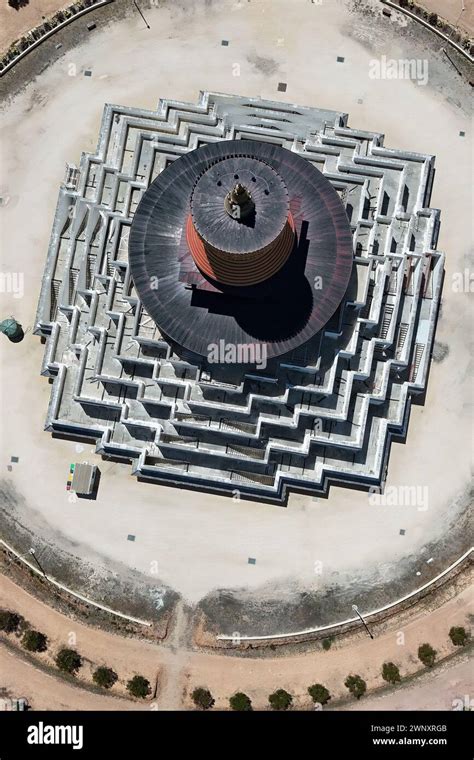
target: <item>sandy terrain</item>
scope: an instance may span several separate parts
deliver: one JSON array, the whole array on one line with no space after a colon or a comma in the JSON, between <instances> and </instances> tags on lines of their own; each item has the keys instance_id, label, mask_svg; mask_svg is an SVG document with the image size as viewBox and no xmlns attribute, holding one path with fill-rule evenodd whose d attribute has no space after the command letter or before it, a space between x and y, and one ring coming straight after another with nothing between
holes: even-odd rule
<instances>
[{"instance_id":1,"label":"sandy terrain","mask_svg":"<svg viewBox=\"0 0 474 760\"><path fill-rule=\"evenodd\" d=\"M342 682L351 671L361 674L370 688L384 686L380 671L383 661L392 661L399 665L402 675L417 671L420 666L415 653L420 643L429 640L441 659L454 651L447 634L452 625L466 625L472 608L472 591L466 590L427 615L417 609L399 631L395 623L372 641L362 630L326 652L322 651L281 657L245 658L189 649L182 646L182 628L186 620L178 616L174 630L165 645L158 646L132 638L127 639L85 626L58 613L37 600L3 576L0 581L0 604L23 615L33 626L47 635L49 647L52 654L74 634L77 650L89 661L80 676L90 680L91 665L106 664L115 669L122 681L134 673L143 674L153 682L153 674L159 671L157 706L161 709L180 709L190 706L188 693L197 685L207 685L215 697L217 708L226 708L229 696L237 690L244 690L252 699L255 707L265 708L268 694L277 687L285 688L295 695L295 707L308 708L307 686L316 681L325 684L334 697L344 697L348 694ZM452 688L442 698L437 691L430 702L428 690L423 689L419 698L416 686L402 698L411 709L429 709L451 695ZM47 704L49 689L43 693L40 681L32 687L28 679L23 680L21 667L15 685L40 709ZM63 699L72 707L77 703L72 700L77 692L67 685ZM472 673L468 670L459 684L465 689L468 680L472 681ZM38 656L46 663L51 662L51 655L47 653ZM2 673L1 685L10 686L10 681ZM95 696L91 696L91 710L95 704ZM58 691L62 693L62 686L58 680ZM115 686L113 691L120 691L121 686ZM87 699L82 691L81 699Z\"/></svg>"},{"instance_id":2,"label":"sandy terrain","mask_svg":"<svg viewBox=\"0 0 474 760\"><path fill-rule=\"evenodd\" d=\"M349 111L351 127L386 132L386 146L437 154L437 170L432 205L443 209L439 248L447 251L446 280L437 339L449 346L449 357L432 368L426 406L413 408L407 444L393 446L389 469L388 486L425 485L429 488L429 509L422 511L415 506L373 507L364 493L333 488L327 500L293 496L287 509L136 483L126 465L102 464L102 478L98 501L69 503L64 487L70 462L96 459L90 447L52 439L42 428L50 387L39 375L43 346L30 332L19 346L1 340L0 381L3 425L0 471L26 500L25 509L9 504L9 511L34 533L39 551L47 543L65 547L77 557L114 570L119 562L150 576L152 562L158 562L159 578L193 603L216 588L252 588L255 594L291 593L296 586L324 590L338 583L353 585L355 594L366 594L397 577L415 560L420 576L409 580L416 587L443 569L436 552L431 565L427 545L445 538L458 519L470 476L471 385L469 377L468 293L457 293L451 288L452 275L468 266L470 230L470 151L471 123L466 108L467 90L445 60L411 37L402 36L395 20L377 26L372 18L348 17L343 1L314 5L304 0L257 2L214 2L211 15L197 2L184 15L178 4L146 12L152 30L145 30L141 19L133 16L95 34L59 59L4 108L2 116L2 182L10 203L1 209L3 270L24 274L24 297L1 293L2 315L14 314L31 331L56 200L66 161L78 161L81 151L95 148L104 101L154 108L160 96L195 101L201 88ZM398 57L427 56L430 63L430 82L425 88L406 80L379 81L368 78L370 58L383 54ZM271 77L255 61L255 53L275 64ZM289 83L286 95L276 92L279 80ZM315 578L315 561L322 562L323 574ZM233 63L240 62L240 76L233 76ZM343 66L335 61L341 52L347 59ZM247 564L248 556L257 558L256 566ZM85 68L92 68L92 77L82 76ZM19 464L10 464L11 455L20 457ZM135 542L127 541L127 533L136 535Z\"/></svg>"},{"instance_id":3,"label":"sandy terrain","mask_svg":"<svg viewBox=\"0 0 474 760\"><path fill-rule=\"evenodd\" d=\"M33 710L95 710L108 711L142 709L148 709L144 705L129 700L110 697L92 693L83 689L65 683L22 660L5 647L0 646L0 657L1 686L5 688L10 697L15 698L27 695L28 700Z\"/></svg>"},{"instance_id":4,"label":"sandy terrain","mask_svg":"<svg viewBox=\"0 0 474 760\"><path fill-rule=\"evenodd\" d=\"M84 665L81 669L81 677L90 681L94 666L106 664L117 672L122 683L115 686L116 691L125 691L124 683L135 674L144 675L154 686L158 669L157 662L158 649L150 643L105 633L100 630L80 624L57 612L36 599L2 576L0 580L0 602L3 608L14 609L26 619L34 628L47 634L49 651L38 656L45 664L54 665L54 653L63 646L73 646L85 657Z\"/></svg>"},{"instance_id":5,"label":"sandy terrain","mask_svg":"<svg viewBox=\"0 0 474 760\"><path fill-rule=\"evenodd\" d=\"M234 658L225 662L222 657L215 657L204 663L191 659L188 668L187 682L191 686L205 682L216 697L216 707L227 705L225 697L240 689L249 694L256 705L264 706L269 693L276 688L285 688L294 695L295 706L302 708L310 704L306 690L310 683L322 682L337 699L347 697L347 691L343 684L346 677L351 673L359 673L371 689L385 685L380 673L383 662L392 661L398 665L402 674L419 669L416 654L420 642L429 641L442 658L454 649L445 635L454 622L463 619L472 607L472 593L467 592L428 616L424 614L403 626L404 646L397 643L397 630L390 630L371 641L364 631L354 637L345 645L332 647L329 651L303 655L251 661ZM414 691L410 709L421 709ZM422 702L427 706L426 693L423 693Z\"/></svg>"},{"instance_id":6,"label":"sandy terrain","mask_svg":"<svg viewBox=\"0 0 474 760\"><path fill-rule=\"evenodd\" d=\"M72 3L61 0L42 0L38 2L30 2L22 8L15 10L5 3L0 7L0 52L6 50L13 41L17 39L31 29L41 24L44 19L53 15L56 11L64 8ZM434 11L451 23L457 25L472 35L474 31L474 0L424 0L423 5L427 10ZM461 12L462 8L466 9Z\"/></svg>"},{"instance_id":7,"label":"sandy terrain","mask_svg":"<svg viewBox=\"0 0 474 760\"><path fill-rule=\"evenodd\" d=\"M473 0L423 0L422 4L427 10L436 12L450 23L458 27L472 35L474 32L474 4Z\"/></svg>"},{"instance_id":8,"label":"sandy terrain","mask_svg":"<svg viewBox=\"0 0 474 760\"><path fill-rule=\"evenodd\" d=\"M139 703L114 697L97 695L59 680L21 660L5 647L0 647L0 670L2 674L1 685L5 687L10 695L15 697L27 695L32 709L59 710L150 710L150 703ZM413 683L381 696L371 696L344 706L347 710L451 710L455 699L465 701L467 695L472 694L472 681L467 663L463 661L423 675ZM433 687L433 679L436 679L436 688Z\"/></svg>"},{"instance_id":9,"label":"sandy terrain","mask_svg":"<svg viewBox=\"0 0 474 760\"><path fill-rule=\"evenodd\" d=\"M473 709L474 705L472 698L473 672L472 662L465 657L455 663L448 663L432 672L428 672L411 683L382 695L374 695L346 706L346 709L356 710L398 711L403 710L458 710L464 707Z\"/></svg>"},{"instance_id":10,"label":"sandy terrain","mask_svg":"<svg viewBox=\"0 0 474 760\"><path fill-rule=\"evenodd\" d=\"M9 45L14 41L30 30L40 25L44 19L54 15L55 12L66 7L72 3L65 0L42 0L39 3L32 0L28 4L17 10L9 6L6 1L2 3L0 10L0 52L8 49Z\"/></svg>"}]
</instances>

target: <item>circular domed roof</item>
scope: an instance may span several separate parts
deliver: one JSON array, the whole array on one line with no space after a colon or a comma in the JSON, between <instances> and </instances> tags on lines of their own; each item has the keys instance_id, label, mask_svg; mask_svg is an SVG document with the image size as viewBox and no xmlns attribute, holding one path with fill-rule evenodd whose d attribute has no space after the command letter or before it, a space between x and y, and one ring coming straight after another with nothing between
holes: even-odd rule
<instances>
[{"instance_id":1,"label":"circular domed roof","mask_svg":"<svg viewBox=\"0 0 474 760\"><path fill-rule=\"evenodd\" d=\"M346 291L352 268L352 235L344 207L330 182L307 159L276 145L258 141L235 140L212 143L192 151L175 160L154 181L144 193L133 218L129 242L130 267L136 289L146 309L166 337L198 355L209 356L209 346L220 341L233 345L264 344L267 358L284 354L305 342L325 326L339 305ZM233 219L225 209L225 198L237 183L243 184L250 194L255 205L254 226ZM241 283L233 279L236 273L243 276ZM266 262L258 269L257 260Z\"/></svg>"},{"instance_id":2,"label":"circular domed roof","mask_svg":"<svg viewBox=\"0 0 474 760\"><path fill-rule=\"evenodd\" d=\"M201 239L215 248L236 254L255 252L272 243L281 232L287 222L289 210L289 197L287 188L281 176L269 165L254 157L229 156L211 165L198 179L193 189L191 199L191 214L194 226ZM254 213L244 218L233 217L225 210L225 197L233 190L237 183L242 184L251 196L255 208Z\"/></svg>"}]
</instances>

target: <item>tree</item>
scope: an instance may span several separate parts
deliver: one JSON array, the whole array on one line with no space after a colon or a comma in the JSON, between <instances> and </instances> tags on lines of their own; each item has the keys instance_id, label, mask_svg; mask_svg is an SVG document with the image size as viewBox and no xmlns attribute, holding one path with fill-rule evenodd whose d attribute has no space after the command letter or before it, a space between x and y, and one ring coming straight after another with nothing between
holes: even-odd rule
<instances>
[{"instance_id":1,"label":"tree","mask_svg":"<svg viewBox=\"0 0 474 760\"><path fill-rule=\"evenodd\" d=\"M430 13L428 17L428 21L430 25L436 26L438 21L438 17L437 13L433 12L431 13Z\"/></svg>"},{"instance_id":2,"label":"tree","mask_svg":"<svg viewBox=\"0 0 474 760\"><path fill-rule=\"evenodd\" d=\"M135 675L132 679L128 681L127 685L127 689L131 695L140 698L146 698L151 692L150 682L147 679L140 675Z\"/></svg>"},{"instance_id":3,"label":"tree","mask_svg":"<svg viewBox=\"0 0 474 760\"><path fill-rule=\"evenodd\" d=\"M329 701L331 697L330 693L326 687L321 684L317 683L312 685L308 689L308 693L311 697L313 702L323 705Z\"/></svg>"},{"instance_id":4,"label":"tree","mask_svg":"<svg viewBox=\"0 0 474 760\"><path fill-rule=\"evenodd\" d=\"M293 700L292 696L286 691L282 689L278 689L278 690L271 694L268 699L271 707L275 710L287 710L291 707Z\"/></svg>"},{"instance_id":5,"label":"tree","mask_svg":"<svg viewBox=\"0 0 474 760\"><path fill-rule=\"evenodd\" d=\"M28 5L29 1L30 0L8 0L8 5L16 10L18 10L22 7Z\"/></svg>"},{"instance_id":6,"label":"tree","mask_svg":"<svg viewBox=\"0 0 474 760\"><path fill-rule=\"evenodd\" d=\"M428 667L432 667L435 661L437 652L432 648L430 644L424 642L418 649L418 657L423 664Z\"/></svg>"},{"instance_id":7,"label":"tree","mask_svg":"<svg viewBox=\"0 0 474 760\"><path fill-rule=\"evenodd\" d=\"M212 708L215 702L214 698L209 690L202 687L198 687L193 690L191 697L196 707L205 710Z\"/></svg>"},{"instance_id":8,"label":"tree","mask_svg":"<svg viewBox=\"0 0 474 760\"><path fill-rule=\"evenodd\" d=\"M387 662L383 664L382 671L382 675L383 679L389 683L395 684L401 680L399 669L393 662Z\"/></svg>"},{"instance_id":9,"label":"tree","mask_svg":"<svg viewBox=\"0 0 474 760\"><path fill-rule=\"evenodd\" d=\"M24 632L22 639L22 645L27 651L36 652L42 652L46 651L47 647L47 637L42 633L38 631L30 629Z\"/></svg>"},{"instance_id":10,"label":"tree","mask_svg":"<svg viewBox=\"0 0 474 760\"><path fill-rule=\"evenodd\" d=\"M366 682L358 675L349 675L346 679L344 683L352 695L358 699L366 692Z\"/></svg>"},{"instance_id":11,"label":"tree","mask_svg":"<svg viewBox=\"0 0 474 760\"><path fill-rule=\"evenodd\" d=\"M114 685L118 678L117 673L110 668L104 666L100 666L94 671L93 675L93 679L96 684L101 687L108 689Z\"/></svg>"},{"instance_id":12,"label":"tree","mask_svg":"<svg viewBox=\"0 0 474 760\"><path fill-rule=\"evenodd\" d=\"M21 621L21 617L15 613L2 609L0 612L0 630L9 633L16 632Z\"/></svg>"},{"instance_id":13,"label":"tree","mask_svg":"<svg viewBox=\"0 0 474 760\"><path fill-rule=\"evenodd\" d=\"M327 651L330 649L333 642L333 639L330 637L326 638L325 637L322 641L322 646L325 651Z\"/></svg>"},{"instance_id":14,"label":"tree","mask_svg":"<svg viewBox=\"0 0 474 760\"><path fill-rule=\"evenodd\" d=\"M78 652L72 649L64 648L61 649L56 657L56 666L62 671L75 676L76 671L82 666L82 659Z\"/></svg>"},{"instance_id":15,"label":"tree","mask_svg":"<svg viewBox=\"0 0 474 760\"><path fill-rule=\"evenodd\" d=\"M449 632L449 636L452 642L456 646L463 646L467 643L468 635L464 627L460 627L452 626Z\"/></svg>"},{"instance_id":16,"label":"tree","mask_svg":"<svg viewBox=\"0 0 474 760\"><path fill-rule=\"evenodd\" d=\"M229 702L230 706L233 711L252 711L252 704L250 698L245 694L241 692L238 692L231 697L230 696Z\"/></svg>"}]
</instances>

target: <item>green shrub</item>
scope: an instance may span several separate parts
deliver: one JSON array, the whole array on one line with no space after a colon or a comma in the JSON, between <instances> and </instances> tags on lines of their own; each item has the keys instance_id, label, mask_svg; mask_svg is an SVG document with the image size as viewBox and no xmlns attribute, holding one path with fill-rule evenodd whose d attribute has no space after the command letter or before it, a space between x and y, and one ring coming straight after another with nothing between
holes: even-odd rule
<instances>
[{"instance_id":1,"label":"green shrub","mask_svg":"<svg viewBox=\"0 0 474 760\"><path fill-rule=\"evenodd\" d=\"M394 663L390 662L383 663L382 671L382 675L383 679L389 683L395 684L401 680L399 669Z\"/></svg>"},{"instance_id":2,"label":"green shrub","mask_svg":"<svg viewBox=\"0 0 474 760\"><path fill-rule=\"evenodd\" d=\"M22 638L22 645L27 651L36 652L42 652L46 651L47 647L47 637L42 633L38 631L34 630L26 630Z\"/></svg>"},{"instance_id":3,"label":"green shrub","mask_svg":"<svg viewBox=\"0 0 474 760\"><path fill-rule=\"evenodd\" d=\"M0 630L9 633L16 632L20 623L21 618L18 614L2 609L0 612Z\"/></svg>"},{"instance_id":4,"label":"green shrub","mask_svg":"<svg viewBox=\"0 0 474 760\"><path fill-rule=\"evenodd\" d=\"M333 641L334 640L330 637L326 638L325 637L322 641L322 646L325 651L327 651L331 648Z\"/></svg>"},{"instance_id":5,"label":"green shrub","mask_svg":"<svg viewBox=\"0 0 474 760\"><path fill-rule=\"evenodd\" d=\"M65 648L61 649L56 657L56 666L62 671L74 675L81 666L82 664L82 659L78 652L72 649Z\"/></svg>"},{"instance_id":6,"label":"green shrub","mask_svg":"<svg viewBox=\"0 0 474 760\"><path fill-rule=\"evenodd\" d=\"M275 710L283 711L287 710L291 707L293 700L292 696L286 691L282 689L278 689L268 697L271 708Z\"/></svg>"},{"instance_id":7,"label":"green shrub","mask_svg":"<svg viewBox=\"0 0 474 760\"><path fill-rule=\"evenodd\" d=\"M463 646L467 643L468 635L464 627L460 627L452 626L449 632L449 636L452 642L456 646Z\"/></svg>"},{"instance_id":8,"label":"green shrub","mask_svg":"<svg viewBox=\"0 0 474 760\"><path fill-rule=\"evenodd\" d=\"M432 667L435 661L437 652L432 648L430 644L424 642L418 649L418 657L423 664L428 667Z\"/></svg>"},{"instance_id":9,"label":"green shrub","mask_svg":"<svg viewBox=\"0 0 474 760\"><path fill-rule=\"evenodd\" d=\"M318 703L322 705L327 703L331 697L330 693L326 687L321 684L312 684L308 689L308 693L311 697L314 703Z\"/></svg>"},{"instance_id":10,"label":"green shrub","mask_svg":"<svg viewBox=\"0 0 474 760\"><path fill-rule=\"evenodd\" d=\"M215 701L210 691L202 687L196 687L193 691L191 696L195 706L201 709L206 710L210 709L214 706Z\"/></svg>"},{"instance_id":11,"label":"green shrub","mask_svg":"<svg viewBox=\"0 0 474 760\"><path fill-rule=\"evenodd\" d=\"M345 685L353 696L358 699L366 692L366 682L358 675L351 675L346 678L344 683Z\"/></svg>"},{"instance_id":12,"label":"green shrub","mask_svg":"<svg viewBox=\"0 0 474 760\"><path fill-rule=\"evenodd\" d=\"M96 684L101 687L108 689L114 685L118 679L117 673L110 668L104 666L100 666L94 671L93 675L93 679Z\"/></svg>"},{"instance_id":13,"label":"green shrub","mask_svg":"<svg viewBox=\"0 0 474 760\"><path fill-rule=\"evenodd\" d=\"M147 679L140 675L135 675L132 679L128 681L127 685L127 689L131 695L140 698L146 698L151 692L150 682Z\"/></svg>"},{"instance_id":14,"label":"green shrub","mask_svg":"<svg viewBox=\"0 0 474 760\"><path fill-rule=\"evenodd\" d=\"M230 696L229 702L230 706L233 711L252 711L252 704L250 698L245 694L241 692L238 692L231 697Z\"/></svg>"}]
</instances>

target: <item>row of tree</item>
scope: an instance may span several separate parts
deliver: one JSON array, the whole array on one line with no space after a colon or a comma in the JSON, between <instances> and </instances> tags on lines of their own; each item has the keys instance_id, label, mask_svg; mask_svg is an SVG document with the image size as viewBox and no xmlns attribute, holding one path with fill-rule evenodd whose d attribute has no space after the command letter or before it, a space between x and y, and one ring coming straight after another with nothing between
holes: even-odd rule
<instances>
[{"instance_id":1,"label":"row of tree","mask_svg":"<svg viewBox=\"0 0 474 760\"><path fill-rule=\"evenodd\" d=\"M269 695L268 700L270 707L274 710L289 710L293 703L293 696L284 689L279 689ZM196 707L205 710L211 709L216 702L208 689L199 686L192 692L191 697ZM365 693L367 688L365 680L359 675L350 675L345 679L344 684L352 696L359 700ZM317 683L308 687L307 691L314 704L322 706L327 704L331 697L329 690L322 684ZM252 701L245 693L238 692L229 698L229 707L235 711L252 711ZM428 643L422 643L418 649L418 659L427 667L432 667L436 661L437 651ZM402 680L398 666L392 662L385 662L382 667L382 677L387 683L396 684ZM464 646L468 640L468 634L463 626L453 626L449 632L450 639L455 646Z\"/></svg>"},{"instance_id":2,"label":"row of tree","mask_svg":"<svg viewBox=\"0 0 474 760\"><path fill-rule=\"evenodd\" d=\"M48 648L48 641L46 635L39 631L30 628L22 616L10 611L0 609L0 630L9 633L21 634L21 645L29 652L45 652ZM75 649L63 648L56 654L55 663L59 670L70 675L76 675L83 663L81 655ZM92 676L95 684L108 690L118 681L118 675L114 670L106 666L98 666ZM135 675L127 684L127 690L133 697L146 698L151 694L150 682L142 675ZM267 697L270 707L275 710L288 710L293 704L293 696L283 689L278 689ZM205 710L211 709L216 702L210 691L202 686L194 689L191 696L196 707ZM350 675L346 679L344 683L350 694L359 700L365 693L368 686L360 675ZM317 683L308 687L308 693L315 704L324 705L331 699L330 692L324 685ZM238 692L228 699L230 708L236 711L252 711L251 699L243 692ZM418 658L426 667L432 667L436 661L437 651L428 643L422 643L418 649ZM387 683L395 684L402 680L398 666L392 662L385 662L382 667L382 677ZM468 634L463 626L452 626L448 634L453 644L457 646L464 646L468 640Z\"/></svg>"},{"instance_id":3,"label":"row of tree","mask_svg":"<svg viewBox=\"0 0 474 760\"><path fill-rule=\"evenodd\" d=\"M18 614L5 610L0 610L0 630L9 633L20 634L22 647L29 652L41 653L48 650L48 640L46 635L39 631L29 628L25 620ZM61 672L75 676L82 666L83 658L76 650L69 648L61 648L55 658L55 664ZM95 684L109 690L118 680L118 675L113 669L106 666L99 666L94 670L92 677ZM140 675L136 675L127 682L127 690L133 697L145 698L151 694L150 682L144 677Z\"/></svg>"},{"instance_id":4,"label":"row of tree","mask_svg":"<svg viewBox=\"0 0 474 760\"><path fill-rule=\"evenodd\" d=\"M34 43L39 40L52 30L65 21L71 18L86 8L95 4L99 0L80 0L58 11L53 15L44 21L38 26L32 29L23 36L14 42L0 60L0 70L17 57L22 52L26 50ZM28 5L29 0L8 0L8 4L17 10L22 7Z\"/></svg>"},{"instance_id":5,"label":"row of tree","mask_svg":"<svg viewBox=\"0 0 474 760\"><path fill-rule=\"evenodd\" d=\"M421 2L419 5L415 0L398 0L399 7L405 8L429 23L432 26L437 28L454 41L458 43L472 55L473 51L473 46L471 41L469 35L462 34L460 28L454 25L439 16L436 12L426 10Z\"/></svg>"}]
</instances>

